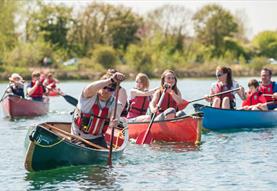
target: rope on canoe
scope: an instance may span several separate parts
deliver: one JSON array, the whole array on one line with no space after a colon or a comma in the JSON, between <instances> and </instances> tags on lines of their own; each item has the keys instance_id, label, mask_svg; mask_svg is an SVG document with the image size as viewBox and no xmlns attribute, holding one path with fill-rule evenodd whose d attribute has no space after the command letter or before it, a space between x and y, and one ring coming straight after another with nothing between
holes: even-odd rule
<instances>
[{"instance_id":1,"label":"rope on canoe","mask_svg":"<svg viewBox=\"0 0 277 191\"><path fill-rule=\"evenodd\" d=\"M116 141L116 142L117 143L113 144L113 147L117 149L119 146L118 145L118 141L119 137L123 136L124 131L129 128L127 127L123 128L120 132L119 130L117 138Z\"/></svg>"},{"instance_id":2,"label":"rope on canoe","mask_svg":"<svg viewBox=\"0 0 277 191\"><path fill-rule=\"evenodd\" d=\"M46 148L50 148L59 144L66 139L64 138L61 139L55 143L54 143L50 145L43 145L34 140L35 141L33 141L35 145Z\"/></svg>"}]
</instances>

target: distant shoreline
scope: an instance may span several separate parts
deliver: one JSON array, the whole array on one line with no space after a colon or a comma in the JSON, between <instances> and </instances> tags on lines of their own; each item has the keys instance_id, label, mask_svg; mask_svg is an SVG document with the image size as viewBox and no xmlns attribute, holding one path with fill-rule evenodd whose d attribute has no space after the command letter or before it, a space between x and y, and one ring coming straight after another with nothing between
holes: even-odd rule
<instances>
[{"instance_id":1,"label":"distant shoreline","mask_svg":"<svg viewBox=\"0 0 277 191\"><path fill-rule=\"evenodd\" d=\"M104 73L98 72L72 71L68 72L51 69L50 70L54 75L56 79L68 81L69 80L96 80L100 78L103 74ZM215 70L187 69L183 71L179 70L175 71L179 79L186 78L214 78L215 76ZM232 69L234 78L235 77L250 77L257 76L257 79L260 75L260 74L259 70L254 71L249 69L247 70L240 67ZM0 74L0 81L3 82L8 81L8 79L11 74L12 73L4 72ZM127 79L130 80L134 80L136 75L136 73L124 73L127 75ZM25 80L30 80L31 78L31 72L26 74L21 74ZM152 76L148 76L152 79L159 79L161 75L157 73ZM272 76L277 75L277 68L272 69L271 67L273 74ZM119 71L123 73L125 72L123 71Z\"/></svg>"}]
</instances>

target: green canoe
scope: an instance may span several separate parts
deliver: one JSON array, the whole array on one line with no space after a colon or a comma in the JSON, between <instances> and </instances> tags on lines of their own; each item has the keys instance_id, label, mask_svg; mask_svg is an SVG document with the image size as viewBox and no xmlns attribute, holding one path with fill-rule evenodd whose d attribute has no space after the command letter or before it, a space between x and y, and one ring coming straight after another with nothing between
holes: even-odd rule
<instances>
[{"instance_id":1,"label":"green canoe","mask_svg":"<svg viewBox=\"0 0 277 191\"><path fill-rule=\"evenodd\" d=\"M26 137L25 144L27 146L27 150L25 158L25 166L26 170L31 171L35 171L46 170L64 166L77 165L106 164L108 159L109 149L96 145L98 148L86 146L85 145L84 139L81 145L72 140L80 137L78 137L70 134L71 130L71 123L57 122L46 122L38 125L28 133ZM127 128L121 129L115 128L114 134L113 145L112 159L118 159L122 154L128 142L128 133ZM105 135L105 139L108 145L110 145L111 128L109 128ZM77 141L80 143L80 140Z\"/></svg>"}]
</instances>

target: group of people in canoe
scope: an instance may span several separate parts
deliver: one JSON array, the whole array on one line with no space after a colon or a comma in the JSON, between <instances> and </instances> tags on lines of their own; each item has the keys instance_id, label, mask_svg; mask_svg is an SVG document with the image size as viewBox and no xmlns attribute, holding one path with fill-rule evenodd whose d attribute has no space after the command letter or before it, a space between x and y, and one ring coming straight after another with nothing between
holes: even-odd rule
<instances>
[{"instance_id":1,"label":"group of people in canoe","mask_svg":"<svg viewBox=\"0 0 277 191\"><path fill-rule=\"evenodd\" d=\"M56 84L60 82L55 78L54 78L52 73L44 74L37 71L32 72L32 80L27 85L27 97L28 97L35 101L43 101L43 95L47 95L51 92L55 92L60 93L60 91L57 87ZM25 82L21 76L17 73L13 73L9 78L9 84L7 89L7 93L9 93L25 98L24 85Z\"/></svg>"},{"instance_id":2,"label":"group of people in canoe","mask_svg":"<svg viewBox=\"0 0 277 191\"><path fill-rule=\"evenodd\" d=\"M149 89L149 79L147 75L142 73L137 74L135 81L136 85L130 91L130 100L128 100L126 89L119 84L125 80L125 75L113 69L109 69L100 79L89 84L83 89L79 98L78 103L74 112L71 133L79 136L94 143L105 147L107 146L103 136L108 126L117 127L122 116L129 122L150 121L152 116L157 120L173 119L177 117L186 116L184 109L190 102L182 98L181 92L177 85L177 78L175 72L171 70L165 70L161 76L160 86L153 89ZM240 109L253 110L273 110L276 106L274 100L277 99L277 86L271 80L272 71L264 67L261 71L261 83L254 79L250 80L248 84L249 89L246 93L244 88L237 82L233 79L231 68L220 66L216 68L216 76L217 80L212 86L210 90L210 94L204 97L213 107L225 109L233 109L237 108L235 98L236 93L244 101ZM27 95L38 101L42 100L42 96L47 90L55 88L58 81L53 78L52 74L48 74L47 79L42 81L39 72L32 72L32 80L27 87ZM22 88L24 82L21 76L17 74L13 74L10 78L10 89L15 94L24 97L24 92ZM219 94L223 92L229 92L227 93Z\"/></svg>"},{"instance_id":3,"label":"group of people in canoe","mask_svg":"<svg viewBox=\"0 0 277 191\"><path fill-rule=\"evenodd\" d=\"M213 84L210 91L210 95L206 96L206 100L210 102L212 107L226 109L235 109L236 107L235 96L236 92L243 101L240 109L249 110L272 110L276 108L276 104L273 99L277 99L277 86L275 86L275 82L271 81L272 71L266 67L261 70L261 81L259 82L255 79L249 80L248 85L249 91L245 92L244 88L237 83L232 77L232 73L231 68L223 67L219 66L221 67L217 67L216 72L217 81ZM229 90L235 89L238 88L239 90L218 96L210 97L212 95Z\"/></svg>"}]
</instances>

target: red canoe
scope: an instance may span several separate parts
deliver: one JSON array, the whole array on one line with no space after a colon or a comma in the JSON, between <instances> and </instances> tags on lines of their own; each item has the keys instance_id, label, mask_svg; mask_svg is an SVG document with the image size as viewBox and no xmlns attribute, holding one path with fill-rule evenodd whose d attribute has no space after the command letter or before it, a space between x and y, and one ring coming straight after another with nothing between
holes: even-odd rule
<instances>
[{"instance_id":1,"label":"red canoe","mask_svg":"<svg viewBox=\"0 0 277 191\"><path fill-rule=\"evenodd\" d=\"M201 130L202 118L200 117L185 116L178 118L169 120L159 121L154 121L154 122L151 128L151 133L153 137L153 139L157 141L174 142L183 142L196 144L200 143L201 139ZM138 136L148 128L149 122L131 122L133 123L128 123L129 137L130 138L137 139Z\"/></svg>"},{"instance_id":2,"label":"red canoe","mask_svg":"<svg viewBox=\"0 0 277 191\"><path fill-rule=\"evenodd\" d=\"M38 101L34 101L22 98L18 96L12 95L8 95L3 99L2 104L2 106L5 116L12 117L10 118L17 117L29 117L43 115L47 114L47 113L49 109L49 99L47 98L45 98L43 102Z\"/></svg>"}]
</instances>

